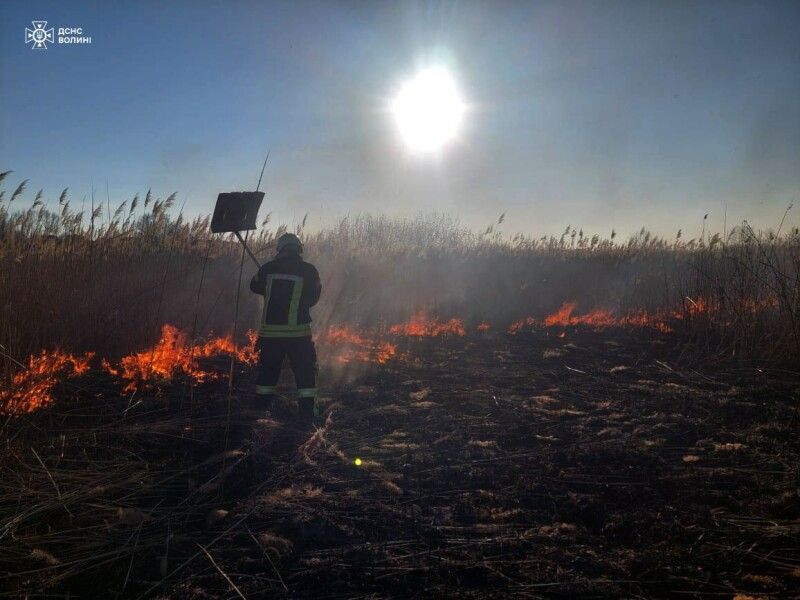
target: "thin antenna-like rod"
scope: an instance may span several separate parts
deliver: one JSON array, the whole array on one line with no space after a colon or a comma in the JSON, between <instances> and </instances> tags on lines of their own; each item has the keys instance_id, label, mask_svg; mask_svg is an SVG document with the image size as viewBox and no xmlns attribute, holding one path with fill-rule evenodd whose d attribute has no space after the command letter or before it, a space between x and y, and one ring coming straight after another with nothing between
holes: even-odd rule
<instances>
[{"instance_id":1,"label":"thin antenna-like rod","mask_svg":"<svg viewBox=\"0 0 800 600\"><path fill-rule=\"evenodd\" d=\"M243 247L241 256L239 273L236 292L233 331L233 350L230 356L230 363L228 387L227 400L227 410L224 441L224 447L226 452L228 447L230 428L232 395L234 387L234 380L235 360L238 349L237 339L238 331L240 297L242 282L243 267L245 260L245 249L247 249L246 241L242 240ZM223 459L222 469L224 472L225 466L225 459ZM245 235L249 237L249 230Z\"/></svg>"},{"instance_id":2,"label":"thin antenna-like rod","mask_svg":"<svg viewBox=\"0 0 800 600\"><path fill-rule=\"evenodd\" d=\"M264 161L260 175L257 186L256 191L260 191L260 187L265 169L270 153L269 149L268 151Z\"/></svg>"},{"instance_id":3,"label":"thin antenna-like rod","mask_svg":"<svg viewBox=\"0 0 800 600\"><path fill-rule=\"evenodd\" d=\"M227 451L229 439L231 414L231 403L234 384L235 356L238 349L237 341L240 297L244 262L246 254L250 257L260 270L260 265L257 259L248 246L246 240L249 235L249 230L243 239L239 231L234 232L243 247L240 264L236 294L235 305L233 339L234 348L230 358L230 364L227 399L227 409L224 442ZM265 168L270 154L269 149L263 163L256 191L259 191ZM223 470L225 467L225 460L223 460Z\"/></svg>"}]
</instances>

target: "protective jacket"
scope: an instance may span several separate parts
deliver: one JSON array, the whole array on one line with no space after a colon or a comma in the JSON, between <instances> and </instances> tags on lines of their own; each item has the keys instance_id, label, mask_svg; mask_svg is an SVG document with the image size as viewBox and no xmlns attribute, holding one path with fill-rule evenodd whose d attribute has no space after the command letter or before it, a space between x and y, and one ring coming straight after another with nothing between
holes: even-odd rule
<instances>
[{"instance_id":1,"label":"protective jacket","mask_svg":"<svg viewBox=\"0 0 800 600\"><path fill-rule=\"evenodd\" d=\"M311 336L311 320L309 309L318 302L321 292L321 285L318 271L312 264L305 262L299 254L291 252L281 252L276 258L262 266L250 282L250 290L265 297L259 333L259 337L279 338Z\"/></svg>"}]
</instances>

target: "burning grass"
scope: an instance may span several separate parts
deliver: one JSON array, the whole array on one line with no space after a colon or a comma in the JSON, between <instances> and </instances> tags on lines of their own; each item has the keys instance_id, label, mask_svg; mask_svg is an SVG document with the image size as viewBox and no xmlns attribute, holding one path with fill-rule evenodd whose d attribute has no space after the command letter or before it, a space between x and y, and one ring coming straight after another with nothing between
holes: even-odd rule
<instances>
[{"instance_id":1,"label":"burning grass","mask_svg":"<svg viewBox=\"0 0 800 600\"><path fill-rule=\"evenodd\" d=\"M681 323L686 326L697 320L702 319L712 322L721 327L734 326L733 314L746 315L756 318L776 312L778 304L775 299L757 302L752 300L743 302L737 307L726 308L720 303L701 298L695 300L687 297L681 310L657 310L652 312L636 309L618 317L614 310L595 308L583 313L577 313L578 301L564 302L558 310L540 320L530 316L513 322L506 331L512 335L538 328L550 329L557 328L582 327L596 331L600 331L610 328L630 328L651 329L665 334L675 332L675 327Z\"/></svg>"},{"instance_id":2,"label":"burning grass","mask_svg":"<svg viewBox=\"0 0 800 600\"><path fill-rule=\"evenodd\" d=\"M148 349L122 357L117 364L103 358L100 363L103 369L123 382L122 393L127 394L166 384L179 377L187 379L196 385L223 377L228 373L223 364L207 364L209 359L233 356L236 361L251 366L257 363L256 332L247 331L248 344L236 347L231 335L191 342L187 333L170 324L162 326L160 340ZM324 358L343 365L363 364L384 364L392 360L404 360L406 355L397 348L401 339L435 338L445 336L464 337L470 329L461 318L441 319L419 311L407 321L385 328L359 329L346 325L331 325L315 337ZM687 299L684 311L659 311L652 313L638 309L618 317L610 310L596 308L579 314L576 301L564 302L558 310L541 318L530 316L515 321L505 328L506 333L513 336L538 330L551 331L563 339L568 329L588 329L600 332L611 328L649 330L665 334L673 333L678 325L686 326L694 319L722 320L724 312L720 305L703 299ZM58 351L44 352L29 357L27 367L15 374L10 390L0 392L0 410L7 413L28 412L52 403L50 392L62 379L82 375L89 371L93 353L78 357ZM763 311L775 310L774 302L748 303L742 310L757 318ZM494 327L487 321L482 321L473 328L476 333L487 333Z\"/></svg>"},{"instance_id":3,"label":"burning grass","mask_svg":"<svg viewBox=\"0 0 800 600\"><path fill-rule=\"evenodd\" d=\"M346 219L334 227L303 235L310 258L322 274L325 292L314 314L317 321L343 329L330 335L341 340L351 334L366 337L365 344L350 339L350 360L391 354L390 346L372 348L372 332L391 322L389 334L403 337L460 336L477 325L519 332L538 327L643 327L684 337L695 348L718 355L786 361L800 357L800 232L796 226L758 232L743 224L722 235L705 232L688 241L679 233L672 241L642 231L625 240L588 236L568 226L562 235L538 238L499 233L500 223L480 235L439 214L403 220L364 215ZM41 191L25 206L26 181L7 194L0 189L0 305L7 307L0 325L3 377L9 383L18 366L13 363L53 346L78 355L88 351L115 361L158 340L164 323L172 323L181 331L197 329L198 338L229 329L236 311L236 285L242 250L234 240L208 234L206 217L188 221L170 211L177 197L157 198L149 192L110 207L110 199L95 205L91 213L73 209L67 190L50 202ZM250 240L259 258L266 259L285 226L270 228L268 218ZM246 261L238 321L254 328L259 313L258 302L246 289L251 267ZM185 369L186 361L152 367L144 357L145 366L130 364L130 370ZM363 249L382 248L380 254Z\"/></svg>"},{"instance_id":4,"label":"burning grass","mask_svg":"<svg viewBox=\"0 0 800 600\"><path fill-rule=\"evenodd\" d=\"M253 330L247 333L248 343L239 347L234 344L232 336L212 337L205 341L191 342L188 333L170 324L164 324L158 342L149 348L123 357L116 364L105 358L100 361L101 368L122 382L121 394L145 391L173 382L177 378L186 378L196 386L228 375L226 365L205 364L205 360L231 356L239 363L252 367L258 362L258 352L256 348L257 335ZM38 355L30 357L26 366L15 375L9 391L0 390L0 412L13 413L29 412L48 405L53 401L50 392L63 378L85 375L90 369L94 352L78 357L58 351L51 352L43 351ZM398 358L397 343L389 340L379 331L359 332L345 325L329 327L315 338L323 352L335 362L344 364L361 363L383 364L394 358ZM465 336L464 324L457 318L444 322L415 315L409 322L389 328L389 335L395 337L436 337L444 335Z\"/></svg>"},{"instance_id":5,"label":"burning grass","mask_svg":"<svg viewBox=\"0 0 800 600\"><path fill-rule=\"evenodd\" d=\"M100 361L101 368L122 382L121 394L126 394L151 389L157 386L171 383L176 377L186 377L195 385L223 377L228 372L218 367L201 365L204 359L232 356L237 362L252 367L258 359L255 347L256 334L252 331L247 334L250 343L238 348L234 344L231 336L212 338L204 342L190 344L187 334L178 330L175 326L167 324L162 327L161 339L149 349L125 356L116 365L104 358ZM26 365L20 365L20 369L13 377L11 386L7 389L0 389L0 414L19 414L47 407L54 402L52 390L65 380L89 374L95 354L90 352L78 357L58 350L43 352L30 356Z\"/></svg>"},{"instance_id":6,"label":"burning grass","mask_svg":"<svg viewBox=\"0 0 800 600\"><path fill-rule=\"evenodd\" d=\"M514 322L508 327L508 333L513 335L539 327L546 329L576 327L583 327L596 331L601 331L612 327L625 328L650 328L663 333L669 333L673 331L672 322L683 319L683 315L677 312L670 314L662 312L648 313L647 311L637 310L621 316L616 316L613 310L595 308L581 314L576 313L577 301L566 302L556 311L540 320L533 317L527 317Z\"/></svg>"},{"instance_id":7,"label":"burning grass","mask_svg":"<svg viewBox=\"0 0 800 600\"><path fill-rule=\"evenodd\" d=\"M382 365L387 362L397 354L397 345L388 341L376 339L372 336L362 332L358 332L345 325L339 326L330 326L324 333L319 342L324 346L329 347L334 354L336 361L347 364L354 362L374 362Z\"/></svg>"},{"instance_id":8,"label":"burning grass","mask_svg":"<svg viewBox=\"0 0 800 600\"><path fill-rule=\"evenodd\" d=\"M466 334L463 319L453 317L445 322L435 318L431 318L423 311L419 311L413 315L408 322L403 323L392 326L388 329L390 334L416 337L437 337L445 335L453 335L462 337Z\"/></svg>"},{"instance_id":9,"label":"burning grass","mask_svg":"<svg viewBox=\"0 0 800 600\"><path fill-rule=\"evenodd\" d=\"M257 334L250 330L247 335L249 343L241 348L237 348L231 336L213 338L201 343L189 343L187 334L169 323L163 326L160 339L152 348L123 357L117 367L106 360L102 361L103 369L127 382L122 393L133 392L140 389L145 389L159 382L165 382L180 374L188 377L195 383L200 383L222 376L221 371L201 368L200 361L204 358L233 355L240 362L253 366L257 360L255 345Z\"/></svg>"},{"instance_id":10,"label":"burning grass","mask_svg":"<svg viewBox=\"0 0 800 600\"><path fill-rule=\"evenodd\" d=\"M123 378L99 371L83 371L77 396L6 422L7 445L0 464L0 564L0 585L15 593L100 595L113 588L123 596L152 595L157 589L173 596L227 594L226 573L249 598L284 593L296 597L315 597L323 579L333 594L384 593L400 589L443 595L470 580L471 591L502 590L506 596L540 585L556 587L568 595L651 596L684 589L684 574L703 569L702 590L754 591L753 573L769 578L774 592L789 589L787 570L800 567L786 549L792 548L792 461L797 451L790 425L793 382L760 372L684 371L668 360L673 350L649 335L632 336L622 328L575 326L567 343L549 334L556 324L516 337L464 325L465 336L418 337L328 329L333 349L365 350L371 367L363 380L339 388L325 384L325 422L310 435L276 423L248 404L252 370L244 360L235 360L234 410L226 412L227 382L217 377L203 377L191 409L181 409L184 368L212 369L215 365L169 359L176 369L137 389L135 402L119 393ZM147 354L191 355L193 345L185 334L169 330ZM232 347L213 338L196 344L195 353L227 357ZM387 363L378 361L378 349L390 341L402 348ZM749 547L756 542L760 553L719 553L719 547ZM231 418L231 437L223 435Z\"/></svg>"},{"instance_id":11,"label":"burning grass","mask_svg":"<svg viewBox=\"0 0 800 600\"><path fill-rule=\"evenodd\" d=\"M73 378L84 374L89 370L93 352L78 356L57 350L49 352L43 350L37 355L30 355L26 365L20 365L21 369L12 378L11 386L7 389L0 388L0 414L10 414L14 415L39 409L50 405L54 402L53 389L65 379Z\"/></svg>"}]
</instances>

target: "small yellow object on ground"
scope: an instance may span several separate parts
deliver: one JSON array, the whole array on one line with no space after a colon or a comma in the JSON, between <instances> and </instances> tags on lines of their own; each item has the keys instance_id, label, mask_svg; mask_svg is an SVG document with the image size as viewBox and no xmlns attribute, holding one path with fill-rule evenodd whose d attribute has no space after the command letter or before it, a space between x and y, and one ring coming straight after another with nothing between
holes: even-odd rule
<instances>
[{"instance_id":1,"label":"small yellow object on ground","mask_svg":"<svg viewBox=\"0 0 800 600\"><path fill-rule=\"evenodd\" d=\"M354 464L357 466L361 466L362 462L363 461L359 458L355 458L354 460Z\"/></svg>"}]
</instances>

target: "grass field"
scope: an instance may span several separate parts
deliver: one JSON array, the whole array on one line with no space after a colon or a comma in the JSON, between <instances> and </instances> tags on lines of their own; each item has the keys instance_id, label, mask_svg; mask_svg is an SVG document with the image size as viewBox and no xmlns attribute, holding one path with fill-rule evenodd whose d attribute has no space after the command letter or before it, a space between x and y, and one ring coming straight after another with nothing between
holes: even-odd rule
<instances>
[{"instance_id":1,"label":"grass field","mask_svg":"<svg viewBox=\"0 0 800 600\"><path fill-rule=\"evenodd\" d=\"M605 238L568 227L561 236L537 238L499 233L517 227L502 218L483 232L474 234L443 214L400 219L366 215L346 218L334 227L306 234L307 258L318 264L326 291L315 313L318 329L341 323L364 328L399 322L420 311L473 324L488 322L500 329L526 317L541 319L572 301L578 314L601 309L619 317L638 312L666 314L685 322L679 333L705 354L780 360L800 357L800 232L783 221L773 231L755 232L746 223L713 235L703 227L690 239L680 231L672 241L656 237L645 231L621 242L613 232ZM176 195L161 200L148 193L113 206L107 197L82 198L79 208L67 190L46 202L41 192L29 195L26 180L0 191L0 302L3 307L0 340L6 354L20 361L43 348L94 353L113 360L154 343L167 322L197 338L230 333L234 322L241 251L235 240L207 233L208 218L185 219L175 207ZM245 260L239 313L240 335L255 324L258 304L246 288L253 266ZM268 214L259 230L250 236L258 255L265 260L272 252L272 243L286 227L270 227ZM6 378L15 367L6 360L4 367ZM0 184L11 176L4 172Z\"/></svg>"},{"instance_id":2,"label":"grass field","mask_svg":"<svg viewBox=\"0 0 800 600\"><path fill-rule=\"evenodd\" d=\"M174 196L161 200L149 194L114 206L104 194L76 202L67 191L49 201L18 181L0 192L0 332L3 457L0 461L0 590L5 594L183 598L392 596L398 592L507 597L789 596L800 584L797 413L800 396L800 234L787 217L771 231L755 232L744 223L728 231L662 239L643 231L628 239L588 235L571 227L558 237L535 238L504 233L518 228L502 216L483 232L472 232L441 214L408 219L356 215L320 232L298 230L323 278L323 299L313 313L320 356L324 418L313 431L296 430L288 416L266 417L251 397L254 354L247 330L254 327L259 305L246 286L253 269L234 240L209 235L206 218L184 220ZM249 239L263 260L283 230L267 220Z\"/></svg>"}]
</instances>

